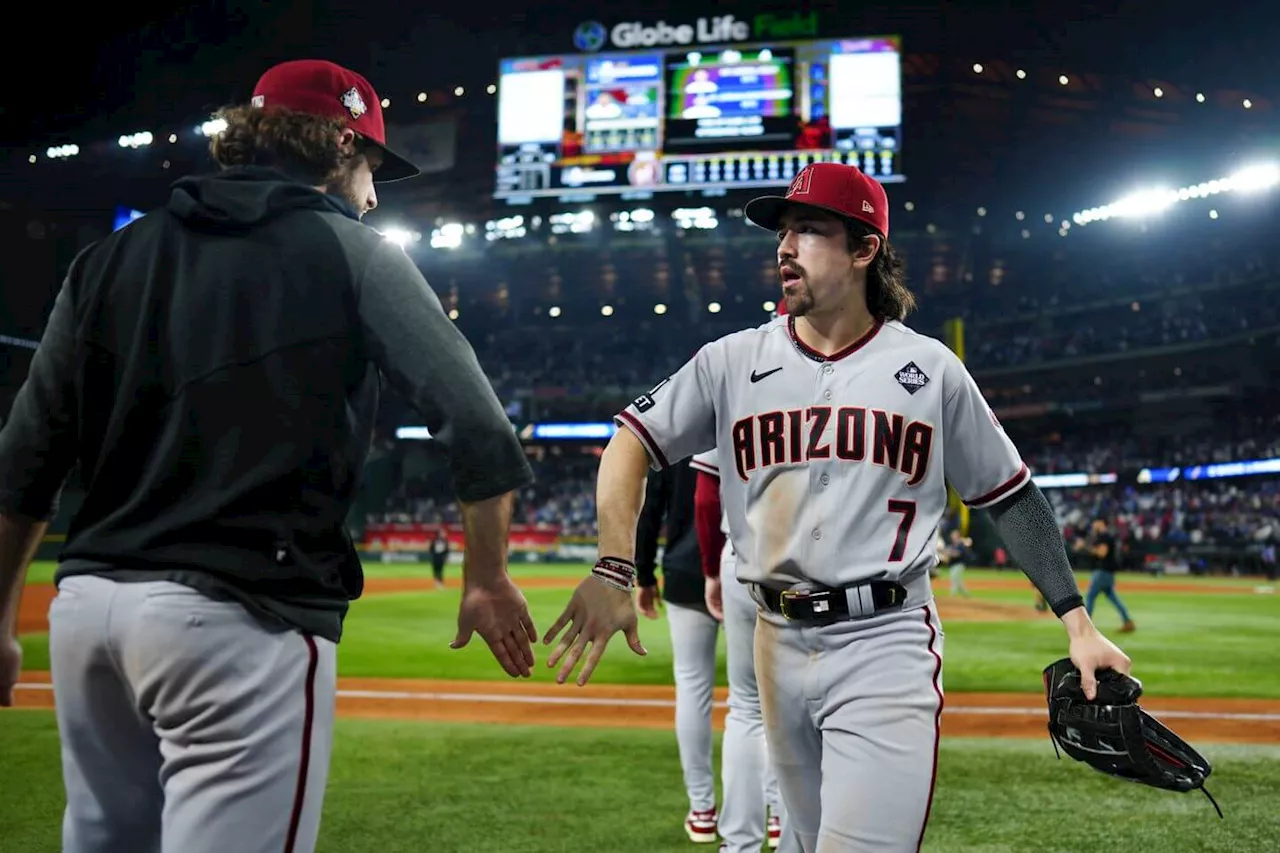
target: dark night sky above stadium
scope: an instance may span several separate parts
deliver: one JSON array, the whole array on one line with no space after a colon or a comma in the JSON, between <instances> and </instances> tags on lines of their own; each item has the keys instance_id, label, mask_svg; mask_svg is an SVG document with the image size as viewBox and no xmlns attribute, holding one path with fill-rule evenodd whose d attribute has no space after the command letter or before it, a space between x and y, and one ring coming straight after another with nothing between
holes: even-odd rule
<instances>
[{"instance_id":1,"label":"dark night sky above stadium","mask_svg":"<svg viewBox=\"0 0 1280 853\"><path fill-rule=\"evenodd\" d=\"M477 77L493 70L498 57L534 47L568 48L568 33L586 16L584 3L515 4L505 2L473 4L275 0L268 2L231 1L167 4L163 13L150 3L87 4L75 13L57 3L22 3L6 12L9 45L4 57L6 92L0 100L0 142L12 145L38 142L60 133L119 132L119 127L176 111L196 113L245 93L265 64L311 54L362 67L375 80L390 75L417 75L427 84L448 85L454 76ZM1273 59L1280 15L1272 4L1167 0L1117 0L1074 4L1041 0L936 3L885 0L856 3L705 3L681 7L675 18L732 11L818 9L827 20L847 21L847 32L902 32L907 50L956 55L965 54L1077 65L1102 73L1178 76L1195 74L1198 84L1249 89L1276 96ZM610 19L659 17L667 5L621 0L608 5ZM33 64L23 47L34 40L45 61Z\"/></svg>"}]
</instances>

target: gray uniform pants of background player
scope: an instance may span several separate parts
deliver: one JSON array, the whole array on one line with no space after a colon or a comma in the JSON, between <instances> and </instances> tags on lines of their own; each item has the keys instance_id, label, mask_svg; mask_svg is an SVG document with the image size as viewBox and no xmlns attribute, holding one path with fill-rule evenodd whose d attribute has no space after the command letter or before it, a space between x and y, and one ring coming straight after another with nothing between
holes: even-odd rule
<instances>
[{"instance_id":1,"label":"gray uniform pants of background player","mask_svg":"<svg viewBox=\"0 0 1280 853\"><path fill-rule=\"evenodd\" d=\"M941 678L943 631L935 610L927 573L909 583L905 610L824 625L803 626L762 611L755 633L755 660L767 738L792 832L798 835L804 853L916 853L923 837L934 789L943 695Z\"/></svg>"},{"instance_id":2,"label":"gray uniform pants of background player","mask_svg":"<svg viewBox=\"0 0 1280 853\"><path fill-rule=\"evenodd\" d=\"M766 807L783 821L783 836L778 853L795 853L800 847L787 831L787 822L767 749L755 675L753 650L757 608L744 587L736 581L733 554L726 546L721 561L722 595L729 690L728 710L721 753L721 773L724 801L718 816L718 828L726 853L758 853L766 837ZM698 610L674 605L667 608L672 638L676 689L676 733L683 773L692 811L708 810L715 804L714 777L712 766L712 710L716 660L717 621Z\"/></svg>"},{"instance_id":3,"label":"gray uniform pants of background player","mask_svg":"<svg viewBox=\"0 0 1280 853\"><path fill-rule=\"evenodd\" d=\"M63 825L63 853L308 853L315 849L329 766L336 686L336 647L331 642L289 631L270 632L238 604L215 601L184 586L168 582L116 583L97 576L64 578L50 607L50 657L67 801Z\"/></svg>"}]
</instances>

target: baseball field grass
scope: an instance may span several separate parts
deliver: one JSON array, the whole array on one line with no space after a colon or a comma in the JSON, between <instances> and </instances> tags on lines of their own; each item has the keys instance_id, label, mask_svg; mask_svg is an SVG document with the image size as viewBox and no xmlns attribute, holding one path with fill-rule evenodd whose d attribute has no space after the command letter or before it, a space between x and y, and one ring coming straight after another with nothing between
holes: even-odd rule
<instances>
[{"instance_id":1,"label":"baseball field grass","mask_svg":"<svg viewBox=\"0 0 1280 853\"><path fill-rule=\"evenodd\" d=\"M342 718L338 724L320 851L492 853L661 853L697 850L684 838L681 822L687 808L672 729L571 727L535 719L532 706L525 725ZM1215 765L1208 787L1224 808L1223 821L1201 795L1159 791L1102 776L1069 759L1056 760L1049 739L950 737L944 721L937 793L924 850L929 853L1114 850L1249 853L1273 853L1280 848L1280 745L1194 741ZM1150 579L1122 575L1118 587L1139 626L1136 634L1115 634L1120 618L1101 600L1094 619L1130 654L1149 697L1183 697L1280 699L1276 649L1280 634L1280 593L1258 579ZM451 588L431 590L425 566L369 566L370 594L354 603L339 654L340 676L455 679L476 684L504 679L479 639L460 652L447 648L456 628L457 568L450 566ZM1036 694L1042 667L1066 651L1058 621L1033 609L1033 592L1019 573L967 572L972 605L1002 617L945 622L945 690ZM55 720L48 710L0 711L0 853L57 851L63 797ZM671 646L665 618L640 623L649 656L639 659L618 641L597 671L593 684L672 685ZM586 566L515 566L540 631L551 625ZM23 636L27 671L47 670L47 638L39 632ZM29 582L49 581L53 567L39 563ZM533 681L551 682L554 674L541 665ZM942 587L938 601L945 614L949 597ZM725 685L722 640L719 684Z\"/></svg>"}]
</instances>

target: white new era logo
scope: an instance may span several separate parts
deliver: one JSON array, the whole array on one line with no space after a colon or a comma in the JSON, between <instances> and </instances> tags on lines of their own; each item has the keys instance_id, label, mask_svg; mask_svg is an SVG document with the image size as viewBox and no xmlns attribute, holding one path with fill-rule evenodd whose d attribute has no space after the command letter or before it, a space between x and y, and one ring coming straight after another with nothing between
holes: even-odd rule
<instances>
[{"instance_id":1,"label":"white new era logo","mask_svg":"<svg viewBox=\"0 0 1280 853\"><path fill-rule=\"evenodd\" d=\"M874 207L866 200L862 200L862 211L873 214L875 213Z\"/></svg>"}]
</instances>

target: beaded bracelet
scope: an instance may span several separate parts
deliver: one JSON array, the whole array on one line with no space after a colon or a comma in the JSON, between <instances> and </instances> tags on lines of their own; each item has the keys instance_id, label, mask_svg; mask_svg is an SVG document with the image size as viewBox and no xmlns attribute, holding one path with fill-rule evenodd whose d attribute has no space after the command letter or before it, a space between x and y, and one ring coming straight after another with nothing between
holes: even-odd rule
<instances>
[{"instance_id":1,"label":"beaded bracelet","mask_svg":"<svg viewBox=\"0 0 1280 853\"><path fill-rule=\"evenodd\" d=\"M592 573L597 579L610 586L622 591L631 592L635 585L636 569L633 562L619 558L607 557L601 557L593 568Z\"/></svg>"}]
</instances>

